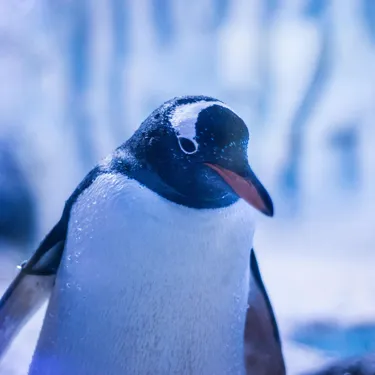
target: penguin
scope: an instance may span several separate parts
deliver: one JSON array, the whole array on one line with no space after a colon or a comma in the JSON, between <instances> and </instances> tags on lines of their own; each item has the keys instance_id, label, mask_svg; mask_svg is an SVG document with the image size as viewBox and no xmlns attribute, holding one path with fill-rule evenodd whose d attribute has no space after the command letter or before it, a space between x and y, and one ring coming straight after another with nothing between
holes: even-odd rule
<instances>
[{"instance_id":1,"label":"penguin","mask_svg":"<svg viewBox=\"0 0 375 375\"><path fill-rule=\"evenodd\" d=\"M37 309L49 298L47 310L29 370L29 375L161 374L216 374L284 374L285 370L279 333L274 313L261 277L253 246L253 239L256 210L272 217L273 205L270 196L250 167L247 154L249 134L248 126L229 106L217 99L204 96L186 96L172 99L161 105L146 119L129 139L95 167L84 179L66 202L61 218L41 243L34 254L22 267L0 301L0 356L4 354L15 336Z\"/></svg>"}]
</instances>

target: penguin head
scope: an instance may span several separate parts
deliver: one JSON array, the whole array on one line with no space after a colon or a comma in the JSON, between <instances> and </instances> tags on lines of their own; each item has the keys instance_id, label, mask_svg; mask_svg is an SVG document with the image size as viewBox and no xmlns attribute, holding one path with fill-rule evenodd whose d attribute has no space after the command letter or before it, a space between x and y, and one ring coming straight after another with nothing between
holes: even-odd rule
<instances>
[{"instance_id":1,"label":"penguin head","mask_svg":"<svg viewBox=\"0 0 375 375\"><path fill-rule=\"evenodd\" d=\"M138 171L136 178L148 187L167 199L189 207L200 208L217 208L229 206L241 198L260 211L269 216L273 216L273 206L271 198L250 167L248 161L247 151L249 138L249 131L244 121L225 104L217 99L203 96L187 96L173 99L165 103L154 111L143 123L127 143L131 153L142 167Z\"/></svg>"}]
</instances>

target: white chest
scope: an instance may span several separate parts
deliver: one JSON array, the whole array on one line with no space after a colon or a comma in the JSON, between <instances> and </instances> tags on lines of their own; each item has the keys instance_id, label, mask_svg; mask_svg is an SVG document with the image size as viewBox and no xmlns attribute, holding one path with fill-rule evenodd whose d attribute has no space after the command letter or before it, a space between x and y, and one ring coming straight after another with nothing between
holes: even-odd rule
<instances>
[{"instance_id":1,"label":"white chest","mask_svg":"<svg viewBox=\"0 0 375 375\"><path fill-rule=\"evenodd\" d=\"M242 200L229 208L217 210L196 210L170 203L137 183L120 175L100 176L89 189L85 191L73 207L65 251L33 364L36 370L42 358L49 358L43 373L56 375L69 373L90 374L243 374L243 331L249 284L249 256L252 245L253 229L252 211Z\"/></svg>"}]
</instances>

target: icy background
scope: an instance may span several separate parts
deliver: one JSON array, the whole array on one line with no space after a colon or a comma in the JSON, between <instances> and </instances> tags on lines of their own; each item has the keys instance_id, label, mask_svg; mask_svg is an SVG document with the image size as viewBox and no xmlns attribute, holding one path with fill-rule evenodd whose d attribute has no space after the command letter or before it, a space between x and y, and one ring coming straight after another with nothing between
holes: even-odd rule
<instances>
[{"instance_id":1,"label":"icy background","mask_svg":"<svg viewBox=\"0 0 375 375\"><path fill-rule=\"evenodd\" d=\"M317 367L333 358L342 358L375 351L375 102L375 2L370 0L81 0L0 0L0 291L16 273L15 265L31 252L60 216L64 202L81 179L94 164L127 138L154 108L174 95L203 94L217 97L232 106L252 128L252 137L249 150L251 164L274 198L277 217L271 220L260 217L255 242L263 277L275 308L284 342L284 352L290 374ZM21 335L0 367L0 375L25 374L42 317L42 312Z\"/></svg>"}]
</instances>

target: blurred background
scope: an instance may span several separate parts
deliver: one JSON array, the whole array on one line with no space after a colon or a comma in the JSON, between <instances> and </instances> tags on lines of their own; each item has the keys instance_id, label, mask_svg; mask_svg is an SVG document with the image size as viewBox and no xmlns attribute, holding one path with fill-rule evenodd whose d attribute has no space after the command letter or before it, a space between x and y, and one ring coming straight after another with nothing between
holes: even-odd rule
<instances>
[{"instance_id":1,"label":"blurred background","mask_svg":"<svg viewBox=\"0 0 375 375\"><path fill-rule=\"evenodd\" d=\"M127 139L153 109L174 96L201 94L215 97L229 104L248 124L252 132L249 151L252 166L273 197L277 216L271 220L260 217L255 242L262 273L279 321L289 373L293 374L319 366L332 360L375 352L375 5L373 0L110 0L0 0L0 292L16 273L15 265L29 255L60 216L65 201L83 177L98 161ZM41 320L40 315L25 331L0 367L0 374L23 374L31 355Z\"/></svg>"}]
</instances>

